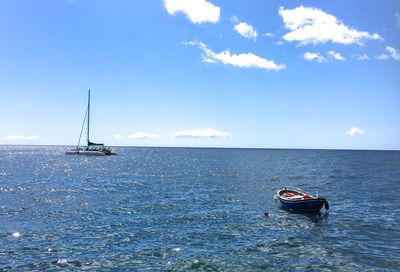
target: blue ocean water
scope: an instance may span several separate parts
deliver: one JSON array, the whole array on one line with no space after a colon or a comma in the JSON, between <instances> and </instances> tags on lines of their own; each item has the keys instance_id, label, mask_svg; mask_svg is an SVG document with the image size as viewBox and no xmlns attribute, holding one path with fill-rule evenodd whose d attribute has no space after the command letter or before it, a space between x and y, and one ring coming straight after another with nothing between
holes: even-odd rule
<instances>
[{"instance_id":1,"label":"blue ocean water","mask_svg":"<svg viewBox=\"0 0 400 272\"><path fill-rule=\"evenodd\" d=\"M106 157L69 156L64 154L68 147L26 146L0 146L0 271L78 271L82 270L119 271L189 271L361 271L365 270L398 271L400 260L400 152L375 151L237 149L143 148L116 148L119 155ZM319 215L292 214L280 209L273 196L277 188L289 185L299 187L312 193L317 190L329 200L331 209ZM270 217L263 216L266 210Z\"/></svg>"}]
</instances>

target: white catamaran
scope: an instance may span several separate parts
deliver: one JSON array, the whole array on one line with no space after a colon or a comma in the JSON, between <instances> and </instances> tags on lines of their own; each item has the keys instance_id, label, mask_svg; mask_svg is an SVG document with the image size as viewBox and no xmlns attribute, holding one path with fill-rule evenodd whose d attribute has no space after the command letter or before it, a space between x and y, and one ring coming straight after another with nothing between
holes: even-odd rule
<instances>
[{"instance_id":1,"label":"white catamaran","mask_svg":"<svg viewBox=\"0 0 400 272\"><path fill-rule=\"evenodd\" d=\"M88 103L85 115L84 122L83 122L79 138L78 143L76 147L66 152L66 154L71 155L88 155L97 156L116 155L117 153L110 148L106 147L105 147L103 143L95 143L90 141L90 89L88 92ZM87 124L87 143L86 147L80 147L80 144L82 133L86 122Z\"/></svg>"}]
</instances>

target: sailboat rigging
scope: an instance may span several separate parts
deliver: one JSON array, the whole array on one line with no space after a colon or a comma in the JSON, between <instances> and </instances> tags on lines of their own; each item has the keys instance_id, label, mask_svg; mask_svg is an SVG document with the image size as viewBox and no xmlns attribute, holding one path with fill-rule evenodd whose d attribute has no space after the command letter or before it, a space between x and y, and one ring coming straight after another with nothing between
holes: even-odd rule
<instances>
[{"instance_id":1,"label":"sailboat rigging","mask_svg":"<svg viewBox=\"0 0 400 272\"><path fill-rule=\"evenodd\" d=\"M106 147L105 147L103 143L95 143L90 141L90 89L88 92L88 103L86 111L79 138L78 143L76 147L66 152L66 154L71 155L92 155L97 156L116 155L117 153L110 148ZM82 137L82 133L85 125L86 122L87 124L87 132L86 147L80 147L80 142Z\"/></svg>"}]
</instances>

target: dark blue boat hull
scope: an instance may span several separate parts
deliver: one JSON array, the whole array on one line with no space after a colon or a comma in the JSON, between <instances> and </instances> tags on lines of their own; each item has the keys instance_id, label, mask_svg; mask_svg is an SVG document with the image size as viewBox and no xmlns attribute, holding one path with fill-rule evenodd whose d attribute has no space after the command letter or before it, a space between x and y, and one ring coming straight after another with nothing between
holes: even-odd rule
<instances>
[{"instance_id":1,"label":"dark blue boat hull","mask_svg":"<svg viewBox=\"0 0 400 272\"><path fill-rule=\"evenodd\" d=\"M326 199L318 199L298 200L287 200L280 198L279 198L281 205L282 208L287 210L299 212L319 212L325 203Z\"/></svg>"}]
</instances>

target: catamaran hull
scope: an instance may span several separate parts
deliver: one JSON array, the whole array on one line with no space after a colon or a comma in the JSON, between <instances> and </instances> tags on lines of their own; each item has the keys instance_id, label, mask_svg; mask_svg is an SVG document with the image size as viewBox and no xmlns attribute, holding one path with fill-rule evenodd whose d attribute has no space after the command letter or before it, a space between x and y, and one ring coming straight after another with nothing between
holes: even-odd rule
<instances>
[{"instance_id":1,"label":"catamaran hull","mask_svg":"<svg viewBox=\"0 0 400 272\"><path fill-rule=\"evenodd\" d=\"M100 151L67 151L66 154L69 155L78 155L95 156L101 156L112 155L116 155L116 153L114 152L107 152L107 153Z\"/></svg>"}]
</instances>

